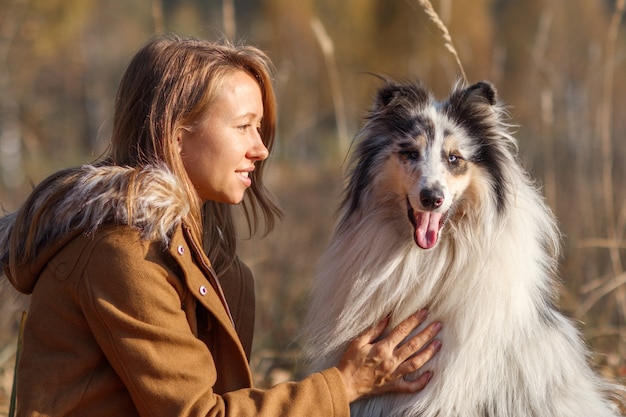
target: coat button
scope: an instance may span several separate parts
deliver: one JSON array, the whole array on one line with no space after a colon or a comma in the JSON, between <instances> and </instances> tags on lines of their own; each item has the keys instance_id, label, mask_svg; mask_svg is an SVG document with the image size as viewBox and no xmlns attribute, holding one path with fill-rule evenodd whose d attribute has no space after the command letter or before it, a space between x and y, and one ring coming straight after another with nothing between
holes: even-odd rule
<instances>
[{"instance_id":1,"label":"coat button","mask_svg":"<svg viewBox=\"0 0 626 417\"><path fill-rule=\"evenodd\" d=\"M177 248L177 251L179 255L183 255L185 253L185 249L183 245L179 245Z\"/></svg>"},{"instance_id":2,"label":"coat button","mask_svg":"<svg viewBox=\"0 0 626 417\"><path fill-rule=\"evenodd\" d=\"M207 287L203 285L199 287L199 291L202 296L203 294L203 296L207 294Z\"/></svg>"}]
</instances>

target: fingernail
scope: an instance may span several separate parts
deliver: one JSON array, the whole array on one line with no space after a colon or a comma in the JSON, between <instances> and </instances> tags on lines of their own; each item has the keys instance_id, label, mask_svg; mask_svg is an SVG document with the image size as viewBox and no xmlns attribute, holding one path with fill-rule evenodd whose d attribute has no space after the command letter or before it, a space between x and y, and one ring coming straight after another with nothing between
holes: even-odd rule
<instances>
[{"instance_id":1,"label":"fingernail","mask_svg":"<svg viewBox=\"0 0 626 417\"><path fill-rule=\"evenodd\" d=\"M436 322L433 327L433 329L437 332L439 332L441 330L442 326L443 325L439 322Z\"/></svg>"},{"instance_id":2,"label":"fingernail","mask_svg":"<svg viewBox=\"0 0 626 417\"><path fill-rule=\"evenodd\" d=\"M435 350L439 350L440 349L442 344L441 341L437 339L432 342L433 347Z\"/></svg>"},{"instance_id":3,"label":"fingernail","mask_svg":"<svg viewBox=\"0 0 626 417\"><path fill-rule=\"evenodd\" d=\"M418 314L417 313L419 319L421 320L425 319L428 315L428 311L427 309L423 309L419 311Z\"/></svg>"}]
</instances>

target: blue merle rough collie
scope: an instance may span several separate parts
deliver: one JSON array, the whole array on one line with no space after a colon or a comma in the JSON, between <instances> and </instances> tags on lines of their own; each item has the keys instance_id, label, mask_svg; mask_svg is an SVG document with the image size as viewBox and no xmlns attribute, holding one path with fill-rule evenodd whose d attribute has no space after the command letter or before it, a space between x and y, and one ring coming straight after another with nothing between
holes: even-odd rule
<instances>
[{"instance_id":1,"label":"blue merle rough collie","mask_svg":"<svg viewBox=\"0 0 626 417\"><path fill-rule=\"evenodd\" d=\"M441 352L425 367L435 372L426 389L416 394L391 394L359 401L352 406L352 416L489 417L615 417L621 415L611 397L618 388L600 378L587 363L589 354L575 326L554 306L557 297L556 274L560 235L553 215L540 194L516 159L516 145L494 87L486 81L455 89L445 101L437 102L420 84L387 82L379 90L367 120L357 136L340 216L328 247L319 264L308 320L307 350L313 371L336 365L348 342L387 315L392 317L392 326L423 307L429 307L429 319L443 322Z\"/></svg>"}]
</instances>

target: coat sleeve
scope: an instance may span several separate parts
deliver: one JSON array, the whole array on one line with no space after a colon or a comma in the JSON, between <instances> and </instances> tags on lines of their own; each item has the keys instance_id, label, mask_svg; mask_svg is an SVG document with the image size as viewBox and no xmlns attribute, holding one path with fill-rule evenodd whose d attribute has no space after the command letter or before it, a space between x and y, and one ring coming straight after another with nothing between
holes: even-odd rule
<instances>
[{"instance_id":1,"label":"coat sleeve","mask_svg":"<svg viewBox=\"0 0 626 417\"><path fill-rule=\"evenodd\" d=\"M339 372L336 368L331 368L320 373L314 374L298 382L287 382L279 384L268 390L257 390L251 389L234 391L223 396L223 400L231 416L262 416L271 417L275 416L294 417L298 416L315 417L325 417L336 416L349 417L350 413L344 387Z\"/></svg>"},{"instance_id":2,"label":"coat sleeve","mask_svg":"<svg viewBox=\"0 0 626 417\"><path fill-rule=\"evenodd\" d=\"M93 247L84 268L83 281L79 292L80 302L91 330L109 362L126 387L141 416L251 416L325 416L347 417L349 413L345 392L338 371L334 369L315 374L298 383L285 383L268 390L242 389L221 396L212 391L217 379L215 360L208 347L194 335L181 305L184 301L185 287L167 266L166 253L156 244L143 243L137 233L130 230L125 233L112 233L104 236Z\"/></svg>"}]
</instances>

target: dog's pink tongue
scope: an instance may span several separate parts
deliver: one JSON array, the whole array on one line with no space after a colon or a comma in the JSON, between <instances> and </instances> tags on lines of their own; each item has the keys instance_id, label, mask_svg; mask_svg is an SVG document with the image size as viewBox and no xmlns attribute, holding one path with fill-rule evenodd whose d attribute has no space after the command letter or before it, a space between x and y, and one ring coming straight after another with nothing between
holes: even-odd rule
<instances>
[{"instance_id":1,"label":"dog's pink tongue","mask_svg":"<svg viewBox=\"0 0 626 417\"><path fill-rule=\"evenodd\" d=\"M441 218L442 218L442 213L426 212L416 212L415 215L416 222L415 239L417 245L423 249L431 249L437 242Z\"/></svg>"}]
</instances>

